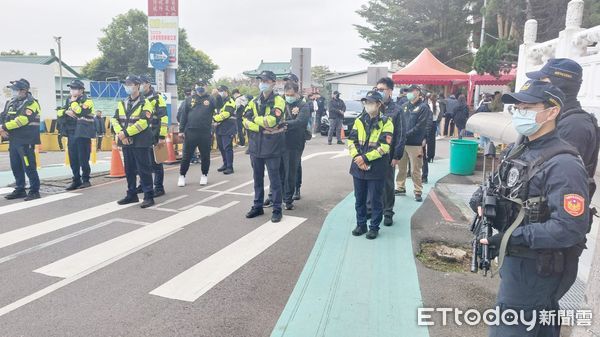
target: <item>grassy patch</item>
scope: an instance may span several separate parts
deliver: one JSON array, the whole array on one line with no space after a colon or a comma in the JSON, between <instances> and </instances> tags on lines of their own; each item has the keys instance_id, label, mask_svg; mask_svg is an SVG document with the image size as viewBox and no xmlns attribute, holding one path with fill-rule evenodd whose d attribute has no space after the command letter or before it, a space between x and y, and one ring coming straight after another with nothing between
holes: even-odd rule
<instances>
[{"instance_id":1,"label":"grassy patch","mask_svg":"<svg viewBox=\"0 0 600 337\"><path fill-rule=\"evenodd\" d=\"M428 268L438 271L445 272L464 273L470 271L470 253L468 247L463 247L440 242L421 242L420 251L415 257L420 261ZM449 247L458 248L467 251L466 257L460 261L452 262L439 258L435 253L443 244Z\"/></svg>"}]
</instances>

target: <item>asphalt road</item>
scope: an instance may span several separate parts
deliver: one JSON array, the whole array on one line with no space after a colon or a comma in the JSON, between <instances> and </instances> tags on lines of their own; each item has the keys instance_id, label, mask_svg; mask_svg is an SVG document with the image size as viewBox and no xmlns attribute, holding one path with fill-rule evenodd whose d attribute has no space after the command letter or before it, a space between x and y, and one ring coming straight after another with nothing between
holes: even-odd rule
<instances>
[{"instance_id":1,"label":"asphalt road","mask_svg":"<svg viewBox=\"0 0 600 337\"><path fill-rule=\"evenodd\" d=\"M177 188L178 166L167 166L165 186L168 194L156 199L158 207L142 211L137 205L118 207L115 201L125 194L125 181L121 179L98 185L86 190L50 195L32 203L0 201L0 336L103 336L237 336L269 336L283 309L311 250L327 213L352 190L345 147L340 145L327 146L325 137L318 137L308 143L304 154L302 198L293 211L284 211L283 221L275 226L270 223L270 208L264 216L249 220L243 217L253 202L252 173L248 156L238 149L235 158L235 174L226 176L216 172L222 161L215 152L207 187L199 187L200 167L192 164L185 188ZM341 224L350 229L353 224Z\"/></svg>"}]
</instances>

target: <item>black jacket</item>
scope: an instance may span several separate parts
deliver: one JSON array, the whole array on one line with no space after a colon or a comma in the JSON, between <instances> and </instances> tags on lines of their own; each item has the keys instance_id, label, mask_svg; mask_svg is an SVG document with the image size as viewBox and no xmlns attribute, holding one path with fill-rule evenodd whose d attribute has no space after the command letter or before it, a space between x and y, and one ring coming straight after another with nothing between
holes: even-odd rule
<instances>
[{"instance_id":1,"label":"black jacket","mask_svg":"<svg viewBox=\"0 0 600 337\"><path fill-rule=\"evenodd\" d=\"M185 100L181 113L181 117L179 129L180 132L186 132L193 128L195 132L205 132L210 135L212 126L213 116L217 108L214 98L208 94L204 94L200 96L195 94Z\"/></svg>"},{"instance_id":2,"label":"black jacket","mask_svg":"<svg viewBox=\"0 0 600 337\"><path fill-rule=\"evenodd\" d=\"M459 104L458 100L452 96L446 100L445 109L445 116L443 117L452 118L453 118L455 109Z\"/></svg>"},{"instance_id":3,"label":"black jacket","mask_svg":"<svg viewBox=\"0 0 600 337\"><path fill-rule=\"evenodd\" d=\"M329 103L329 119L343 119L344 117L344 112L346 111L346 107L344 101L338 98L333 98Z\"/></svg>"},{"instance_id":4,"label":"black jacket","mask_svg":"<svg viewBox=\"0 0 600 337\"><path fill-rule=\"evenodd\" d=\"M325 102L325 98L321 97L318 100L317 98L318 110L317 112L320 114L324 114L326 111Z\"/></svg>"},{"instance_id":5,"label":"black jacket","mask_svg":"<svg viewBox=\"0 0 600 337\"><path fill-rule=\"evenodd\" d=\"M598 159L597 153L595 154L596 145L598 142L596 131L597 121L588 113L582 109L580 103L576 101L571 102L567 101L559 116L557 127L559 136L578 150L582 158L589 176L594 177Z\"/></svg>"},{"instance_id":6,"label":"black jacket","mask_svg":"<svg viewBox=\"0 0 600 337\"><path fill-rule=\"evenodd\" d=\"M455 107L453 115L456 126L460 129L465 129L467 120L469 117L469 110L467 106L465 105L460 104L456 107Z\"/></svg>"},{"instance_id":7,"label":"black jacket","mask_svg":"<svg viewBox=\"0 0 600 337\"><path fill-rule=\"evenodd\" d=\"M423 140L427 134L428 128L432 123L432 114L427 104L420 99L414 104L409 101L402 106L401 110L407 123L406 144L408 146L421 146Z\"/></svg>"},{"instance_id":8,"label":"black jacket","mask_svg":"<svg viewBox=\"0 0 600 337\"><path fill-rule=\"evenodd\" d=\"M384 102L385 110L385 115L392 120L394 127L393 137L390 152L390 161L393 159L399 160L402 158L406 141L406 122L404 118L404 115L401 111L398 105L390 99L388 102Z\"/></svg>"},{"instance_id":9,"label":"black jacket","mask_svg":"<svg viewBox=\"0 0 600 337\"><path fill-rule=\"evenodd\" d=\"M287 130L285 135L286 149L302 151L304 149L306 140L305 135L310 114L309 104L303 99L301 99L292 104L287 103L285 109L285 122L287 125ZM298 111L295 115L293 111L298 107Z\"/></svg>"}]
</instances>

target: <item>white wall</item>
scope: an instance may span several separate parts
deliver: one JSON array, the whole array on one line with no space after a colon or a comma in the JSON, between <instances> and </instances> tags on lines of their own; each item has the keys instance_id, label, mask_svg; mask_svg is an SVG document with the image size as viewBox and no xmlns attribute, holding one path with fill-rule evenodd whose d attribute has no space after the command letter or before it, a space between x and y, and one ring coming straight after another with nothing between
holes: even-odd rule
<instances>
[{"instance_id":1,"label":"white wall","mask_svg":"<svg viewBox=\"0 0 600 337\"><path fill-rule=\"evenodd\" d=\"M56 117L55 83L54 70L52 66L35 64L31 64L8 62L0 62L0 84L2 89L0 97L3 105L6 100L10 99L11 94L11 90L6 87L11 80L15 80L23 78L29 81L31 85L31 91L34 97L39 101L42 112L41 119Z\"/></svg>"}]
</instances>

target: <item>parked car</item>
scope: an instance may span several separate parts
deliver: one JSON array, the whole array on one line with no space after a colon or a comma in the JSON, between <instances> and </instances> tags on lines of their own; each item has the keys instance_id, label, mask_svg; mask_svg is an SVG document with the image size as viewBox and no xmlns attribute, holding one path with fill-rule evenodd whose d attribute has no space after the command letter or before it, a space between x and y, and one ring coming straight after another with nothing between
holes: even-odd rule
<instances>
[{"instance_id":1,"label":"parked car","mask_svg":"<svg viewBox=\"0 0 600 337\"><path fill-rule=\"evenodd\" d=\"M362 102L358 101L350 100L344 100L346 107L346 111L344 114L343 125L343 129L347 136L348 133L353 127L354 122L363 111L363 107ZM329 128L329 120L328 115L329 114L322 116L321 121L320 133L324 136L328 134Z\"/></svg>"}]
</instances>

